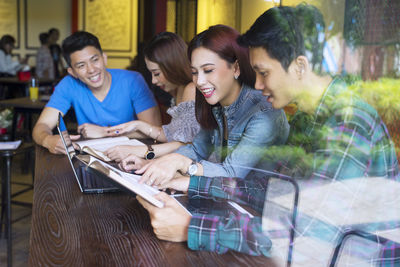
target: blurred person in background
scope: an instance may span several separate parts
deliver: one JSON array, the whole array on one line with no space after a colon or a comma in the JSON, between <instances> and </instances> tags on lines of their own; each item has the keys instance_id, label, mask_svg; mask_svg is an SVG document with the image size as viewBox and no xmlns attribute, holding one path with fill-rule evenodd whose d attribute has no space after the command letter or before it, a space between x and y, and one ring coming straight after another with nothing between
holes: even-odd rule
<instances>
[{"instance_id":1,"label":"blurred person in background","mask_svg":"<svg viewBox=\"0 0 400 267\"><path fill-rule=\"evenodd\" d=\"M50 52L49 45L49 34L47 33L40 33L39 38L41 45L37 53L36 60L36 74L38 78L45 79L54 79L55 75L53 59Z\"/></svg>"},{"instance_id":2,"label":"blurred person in background","mask_svg":"<svg viewBox=\"0 0 400 267\"><path fill-rule=\"evenodd\" d=\"M49 47L53 61L54 68L55 78L59 78L63 76L65 72L65 68L62 59L62 50L60 46L57 42L59 40L60 34L59 30L56 28L52 28L48 30L49 38Z\"/></svg>"},{"instance_id":3,"label":"blurred person in background","mask_svg":"<svg viewBox=\"0 0 400 267\"><path fill-rule=\"evenodd\" d=\"M12 57L12 51L15 45L15 39L13 36L9 35L3 35L0 41L0 73L4 76L15 76L19 70L20 70L25 66L27 62L27 58L24 58L18 61L13 60Z\"/></svg>"}]
</instances>

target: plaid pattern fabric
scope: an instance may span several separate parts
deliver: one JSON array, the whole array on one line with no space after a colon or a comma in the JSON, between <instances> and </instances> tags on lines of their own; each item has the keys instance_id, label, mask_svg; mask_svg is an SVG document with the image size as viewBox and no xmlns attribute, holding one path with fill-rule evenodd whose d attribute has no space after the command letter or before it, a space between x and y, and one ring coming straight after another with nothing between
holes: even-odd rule
<instances>
[{"instance_id":1,"label":"plaid pattern fabric","mask_svg":"<svg viewBox=\"0 0 400 267\"><path fill-rule=\"evenodd\" d=\"M341 79L335 78L324 94L311 120L307 120L306 126L300 127L307 141L300 144L306 151L311 154L313 159L311 175L306 177L316 178L341 179L360 177L376 176L399 180L399 174L398 163L393 143L385 125L375 110L356 95L348 91L345 83ZM304 117L304 113L298 112L292 120L303 122L298 118ZM292 143L293 137L297 134L292 132L288 143L295 146L299 144Z\"/></svg>"},{"instance_id":2,"label":"plaid pattern fabric","mask_svg":"<svg viewBox=\"0 0 400 267\"><path fill-rule=\"evenodd\" d=\"M312 158L311 169L304 178L341 179L374 176L386 177L390 179L400 180L398 164L394 148L386 127L375 110L359 98L347 92L345 83L339 79L334 79L324 94L320 103L312 119L305 118L304 113L299 112L293 117L293 121L304 122L298 127L292 127L288 145L297 148L301 146ZM223 253L230 249L253 255L270 255L271 242L269 238L262 234L261 219L258 217L250 219L247 215L234 215L224 218L218 216L193 214L188 231L188 244L191 249L198 250L209 250ZM265 195L265 186L262 179L246 180L227 178L211 178L191 176L188 193L191 198L219 198L230 199L239 203L245 203L258 211L262 211ZM391 257L398 254L398 249L388 246L385 250L384 256ZM290 170L291 175L296 176L292 171L302 169L295 166L282 166ZM299 143L292 142L297 129L301 136ZM383 259L385 263L390 261Z\"/></svg>"},{"instance_id":3,"label":"plaid pattern fabric","mask_svg":"<svg viewBox=\"0 0 400 267\"><path fill-rule=\"evenodd\" d=\"M190 183L188 190L188 194L190 198L204 198L213 199L217 198L231 200L240 204L248 205L256 211L262 213L264 203L265 195L266 182L263 176L259 177L252 175L252 180L246 180L237 178L217 177L211 178L200 176L191 176Z\"/></svg>"},{"instance_id":4,"label":"plaid pattern fabric","mask_svg":"<svg viewBox=\"0 0 400 267\"><path fill-rule=\"evenodd\" d=\"M188 233L188 247L194 250L200 250L215 251L219 253L224 253L230 249L252 255L261 255L270 256L270 251L272 244L269 238L262 233L261 217L256 217L250 218L249 215L240 213L236 214L231 213L228 217L222 217L211 214L193 214L190 223ZM226 178L212 178L191 176L188 192L190 198L213 198L218 197L232 200L238 203L245 203L250 206L258 212L262 211L265 195L265 188L261 179L257 179L250 181L246 181L242 179Z\"/></svg>"},{"instance_id":5,"label":"plaid pattern fabric","mask_svg":"<svg viewBox=\"0 0 400 267\"><path fill-rule=\"evenodd\" d=\"M391 267L400 266L400 244L389 240L389 241L385 243L384 247L381 254L381 260L379 266L384 267Z\"/></svg>"},{"instance_id":6,"label":"plaid pattern fabric","mask_svg":"<svg viewBox=\"0 0 400 267\"><path fill-rule=\"evenodd\" d=\"M397 157L399 160L400 156L400 119L398 119L392 122L388 123L387 122L387 126L392 139L395 145L395 146L397 153Z\"/></svg>"},{"instance_id":7,"label":"plaid pattern fabric","mask_svg":"<svg viewBox=\"0 0 400 267\"><path fill-rule=\"evenodd\" d=\"M247 214L242 214L238 215L232 214L228 217L222 218L218 216L194 214L191 220L188 232L188 247L194 250L200 250L215 251L219 253L225 253L230 249L252 255L259 255L270 256L270 251L272 244L269 238L262 233L261 224L261 218L259 217L250 218Z\"/></svg>"}]
</instances>

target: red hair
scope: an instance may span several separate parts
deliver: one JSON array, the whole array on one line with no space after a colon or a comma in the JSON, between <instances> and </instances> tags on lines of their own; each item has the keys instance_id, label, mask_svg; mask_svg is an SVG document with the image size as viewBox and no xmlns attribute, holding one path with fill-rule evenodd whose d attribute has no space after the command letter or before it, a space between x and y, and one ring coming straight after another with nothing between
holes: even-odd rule
<instances>
[{"instance_id":1,"label":"red hair","mask_svg":"<svg viewBox=\"0 0 400 267\"><path fill-rule=\"evenodd\" d=\"M250 65L248 52L248 48L241 46L237 43L237 38L241 35L238 31L228 26L222 25L215 25L195 36L190 43L188 49L188 56L190 60L193 52L196 48L203 47L212 51L228 63L233 65L237 60L240 70L240 76L237 78L240 84L246 84L253 87L255 82L255 74ZM205 129L213 129L217 127L217 124L211 110L212 106L206 102L205 97L196 89L196 103L195 107L196 113L196 118L200 125Z\"/></svg>"}]
</instances>

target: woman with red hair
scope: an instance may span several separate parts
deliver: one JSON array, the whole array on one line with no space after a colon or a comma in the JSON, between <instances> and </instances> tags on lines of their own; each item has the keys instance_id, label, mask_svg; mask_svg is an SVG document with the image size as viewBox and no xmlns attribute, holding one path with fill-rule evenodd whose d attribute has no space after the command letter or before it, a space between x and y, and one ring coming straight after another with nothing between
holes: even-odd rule
<instances>
[{"instance_id":1,"label":"woman with red hair","mask_svg":"<svg viewBox=\"0 0 400 267\"><path fill-rule=\"evenodd\" d=\"M253 89L255 77L248 58L248 49L240 46L236 41L239 35L235 29L222 25L216 25L201 33L194 38L189 45L188 54L191 64L193 81L197 88L195 108L197 120L200 124L201 130L192 143L181 147L174 153L168 154L147 164L136 173L143 174L141 181L164 188L170 179L182 174L186 175L188 182L191 175L213 177L220 176L245 178L249 171L259 163L263 150L269 146L284 144L288 136L289 128L283 111L273 109L260 92ZM127 170L133 169L130 163L134 159L129 157L122 161L122 167Z\"/></svg>"}]
</instances>

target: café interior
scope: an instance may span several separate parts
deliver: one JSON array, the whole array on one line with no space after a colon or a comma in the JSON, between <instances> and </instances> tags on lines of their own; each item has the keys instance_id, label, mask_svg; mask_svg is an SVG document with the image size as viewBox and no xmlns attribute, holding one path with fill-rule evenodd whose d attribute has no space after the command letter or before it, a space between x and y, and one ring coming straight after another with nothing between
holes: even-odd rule
<instances>
[{"instance_id":1,"label":"caf\u00e9 interior","mask_svg":"<svg viewBox=\"0 0 400 267\"><path fill-rule=\"evenodd\" d=\"M171 123L171 113L166 113L175 97L156 84L145 60L144 51L154 36L162 32L174 32L187 44L200 33L215 25L226 25L244 35L260 15L271 9L287 6L295 8L299 5L312 5L316 9L302 15L309 38L304 38L305 55L311 63L310 71L344 81L349 89L377 112L396 163L400 156L400 2L395 0L94 0L0 0L0 36L11 35L15 40L11 55L13 61L24 61L25 68L12 75L0 73L0 123L1 191L0 266L195 266L400 266L400 213L398 206L400 195L400 174L395 178L366 174L356 179L308 179L284 172L277 173L255 168L250 173L259 184L250 184L263 190L260 210L246 206L246 201L233 202L229 196L227 203L247 216L236 215L224 207L218 217L227 224L210 220L207 225L185 229L186 239L176 242L159 236L155 215L136 198L136 194L124 189L112 192L84 193L73 178L80 175L64 153L54 154L35 142L32 131L58 83L70 75L69 65L63 58L56 67L59 75L42 78L37 77L37 56L41 46L40 35L56 28L59 35L56 42L60 46L65 38L78 31L90 32L97 37L107 58L107 68L135 71L141 75L156 100L160 113L161 125ZM301 106L290 103L281 109L290 127L289 138ZM74 111L70 110L64 116L66 127L71 135L80 133ZM306 162L309 155L297 154L298 150L285 151L270 158L280 158L292 156L296 162ZM154 146L160 134L151 128L143 142ZM221 202L220 198L213 197L212 201L189 212L195 218L193 214ZM229 180L222 191L237 190L243 181ZM213 232L202 241L201 234L194 238L193 230ZM191 194L192 176L188 168L190 180L189 192L183 190L182 195ZM250 47L250 64L255 60ZM362 140L357 146L363 147L368 141ZM179 232L178 228L171 227L171 233ZM258 243L259 239L268 243L264 246ZM167 224L174 225L173 215ZM230 219L239 224L229 226ZM247 192L256 190L245 185ZM58 135L55 125L52 134ZM364 165L356 160L354 165Z\"/></svg>"}]
</instances>

